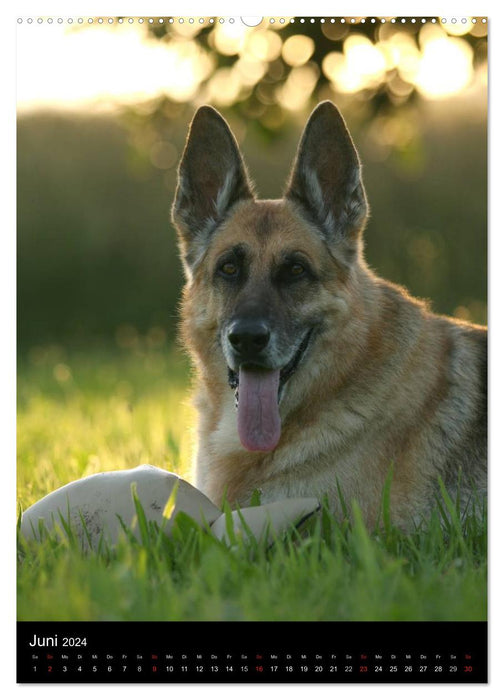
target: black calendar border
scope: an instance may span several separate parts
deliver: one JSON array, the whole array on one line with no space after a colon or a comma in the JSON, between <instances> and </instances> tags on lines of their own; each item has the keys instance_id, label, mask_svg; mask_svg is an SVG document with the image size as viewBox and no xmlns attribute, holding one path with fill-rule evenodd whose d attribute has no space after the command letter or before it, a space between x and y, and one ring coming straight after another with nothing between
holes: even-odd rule
<instances>
[{"instance_id":1,"label":"black calendar border","mask_svg":"<svg viewBox=\"0 0 504 700\"><path fill-rule=\"evenodd\" d=\"M84 622L20 621L17 625L17 683L26 683L362 683L488 683L488 622L342 622L338 621L276 622L213 621L139 622ZM47 672L47 654L59 661L63 653L73 659L80 653L86 668L81 674ZM107 673L105 658L108 653L116 664L120 654L127 654L127 664L135 664L137 655L141 655L142 673L131 668L126 674ZM228 654L237 670L246 661L248 672L211 673L211 654L221 664ZM169 674L161 671L153 672L153 659L163 660L168 653L178 670L186 660L188 671ZM462 665L456 675L434 672L436 653L445 665L452 653ZM367 663L374 664L377 653L389 669L395 658L399 667L396 673L361 672ZM420 655L425 658L427 673L405 673L406 654L410 654L414 664L419 664ZM32 655L38 656L41 663L40 672L31 672ZM272 654L279 660L277 673L269 672ZM197 673L196 653L202 660L204 671ZM287 655L292 659L292 672L286 673ZM330 673L331 662L340 665L337 673ZM96 657L96 672L91 673L93 653ZM86 646L76 647L76 640L86 639ZM345 673L345 660L353 672ZM48 645L32 646L37 641ZM325 670L315 674L315 667ZM320 665L316 667L316 657L320 658ZM302 672L300 668L309 668L310 672ZM472 669L467 673L462 672L465 667Z\"/></svg>"}]
</instances>

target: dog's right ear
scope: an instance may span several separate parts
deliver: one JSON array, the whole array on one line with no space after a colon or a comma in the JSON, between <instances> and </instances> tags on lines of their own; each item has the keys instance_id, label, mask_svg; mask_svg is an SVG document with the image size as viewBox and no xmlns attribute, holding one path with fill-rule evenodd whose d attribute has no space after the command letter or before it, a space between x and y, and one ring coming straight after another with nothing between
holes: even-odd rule
<instances>
[{"instance_id":1,"label":"dog's right ear","mask_svg":"<svg viewBox=\"0 0 504 700\"><path fill-rule=\"evenodd\" d=\"M358 246L359 237L368 213L367 201L361 178L361 168L358 155L342 116L334 104L328 100L319 104L311 114L301 139L291 177L286 194L317 227L330 248L338 247L350 261Z\"/></svg>"},{"instance_id":2,"label":"dog's right ear","mask_svg":"<svg viewBox=\"0 0 504 700\"><path fill-rule=\"evenodd\" d=\"M197 111L191 123L185 149L179 166L177 187L172 209L172 220L179 233L183 262L188 273L198 262L206 250L213 232L229 213L232 206L240 200L253 198L253 193L237 143L226 121L216 110L209 106L202 106Z\"/></svg>"}]
</instances>

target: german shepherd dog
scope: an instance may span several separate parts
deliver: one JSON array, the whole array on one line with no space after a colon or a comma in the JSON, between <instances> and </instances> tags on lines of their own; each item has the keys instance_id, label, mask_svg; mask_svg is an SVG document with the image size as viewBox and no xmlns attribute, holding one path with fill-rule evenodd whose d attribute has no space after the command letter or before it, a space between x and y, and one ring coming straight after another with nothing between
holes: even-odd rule
<instances>
[{"instance_id":1,"label":"german shepherd dog","mask_svg":"<svg viewBox=\"0 0 504 700\"><path fill-rule=\"evenodd\" d=\"M177 231L187 281L183 292L181 333L197 370L196 407L199 415L196 485L218 504L224 496L233 504L247 505L254 491L259 490L264 503L289 497L326 496L337 514L343 502L357 501L369 526L379 518L384 485L391 468L390 512L395 524L406 528L432 506L440 477L448 488L465 498L486 488L487 358L486 329L430 313L425 303L412 298L403 288L377 277L365 263L362 250L362 233L368 214L359 158L341 114L329 100L318 105L307 122L283 199L257 200L234 136L222 116L210 106L200 107L193 118L180 166L172 214Z\"/></svg>"}]
</instances>

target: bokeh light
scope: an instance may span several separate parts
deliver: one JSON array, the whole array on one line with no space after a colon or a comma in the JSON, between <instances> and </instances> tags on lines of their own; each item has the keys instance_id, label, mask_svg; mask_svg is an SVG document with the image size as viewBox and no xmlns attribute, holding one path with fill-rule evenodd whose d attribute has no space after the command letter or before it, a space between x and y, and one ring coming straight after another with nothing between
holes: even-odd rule
<instances>
[{"instance_id":1,"label":"bokeh light","mask_svg":"<svg viewBox=\"0 0 504 700\"><path fill-rule=\"evenodd\" d=\"M311 57L315 49L315 43L311 37L299 34L287 38L282 47L282 57L287 64L295 67L300 66L307 62Z\"/></svg>"},{"instance_id":2,"label":"bokeh light","mask_svg":"<svg viewBox=\"0 0 504 700\"><path fill-rule=\"evenodd\" d=\"M379 85L384 78L387 65L383 53L365 36L358 34L353 34L345 39L343 54L336 52L332 52L326 55L322 64L323 71L336 90L346 93L351 93L362 89Z\"/></svg>"},{"instance_id":3,"label":"bokeh light","mask_svg":"<svg viewBox=\"0 0 504 700\"><path fill-rule=\"evenodd\" d=\"M328 86L336 94L348 95L386 87L391 100L407 101L415 91L424 98L437 100L458 94L476 83L484 88L486 80L486 44L487 25L478 18L462 17L433 22L363 24L359 20L303 24L280 18L249 28L239 20L210 23L209 18L190 22L191 18L166 18L162 25L108 22L77 25L53 24L25 24L18 28L18 103L21 111L42 106L72 107L92 103L101 110L163 96L175 102L201 103L202 96L224 107L252 98L269 106L277 96L281 107L291 111L304 108L312 94ZM24 58L35 54L40 58L37 62ZM303 72L292 71L308 65Z\"/></svg>"},{"instance_id":4,"label":"bokeh light","mask_svg":"<svg viewBox=\"0 0 504 700\"><path fill-rule=\"evenodd\" d=\"M258 59L262 61L273 61L280 55L282 48L282 40L278 34L269 30L256 29L252 30L248 30L248 36L245 45L245 53L254 59Z\"/></svg>"},{"instance_id":5,"label":"bokeh light","mask_svg":"<svg viewBox=\"0 0 504 700\"><path fill-rule=\"evenodd\" d=\"M289 110L296 111L300 110L307 102L314 88L318 78L319 72L318 67L312 63L305 65L292 68L286 81L278 90L276 94L279 104Z\"/></svg>"},{"instance_id":6,"label":"bokeh light","mask_svg":"<svg viewBox=\"0 0 504 700\"><path fill-rule=\"evenodd\" d=\"M422 54L415 76L415 84L420 93L425 97L436 98L444 97L458 93L469 84L473 77L473 53L471 48L463 39L452 37L447 37L441 29L434 27L425 27L420 34L420 43L422 47Z\"/></svg>"},{"instance_id":7,"label":"bokeh light","mask_svg":"<svg viewBox=\"0 0 504 700\"><path fill-rule=\"evenodd\" d=\"M220 53L227 56L232 56L240 53L243 49L248 31L247 27L240 23L232 23L227 22L222 24L218 24L212 34L212 46Z\"/></svg>"}]
</instances>

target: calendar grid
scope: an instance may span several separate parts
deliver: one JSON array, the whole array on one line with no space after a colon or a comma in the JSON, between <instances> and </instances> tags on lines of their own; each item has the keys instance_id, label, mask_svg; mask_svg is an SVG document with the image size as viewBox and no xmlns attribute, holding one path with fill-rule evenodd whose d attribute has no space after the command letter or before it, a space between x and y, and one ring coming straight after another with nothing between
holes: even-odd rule
<instances>
[{"instance_id":1,"label":"calendar grid","mask_svg":"<svg viewBox=\"0 0 504 700\"><path fill-rule=\"evenodd\" d=\"M267 683L284 682L379 683L384 682L483 683L487 682L487 622L428 623L334 622L183 622L85 623L19 622L18 627L18 683L96 682L190 683L199 682Z\"/></svg>"}]
</instances>

